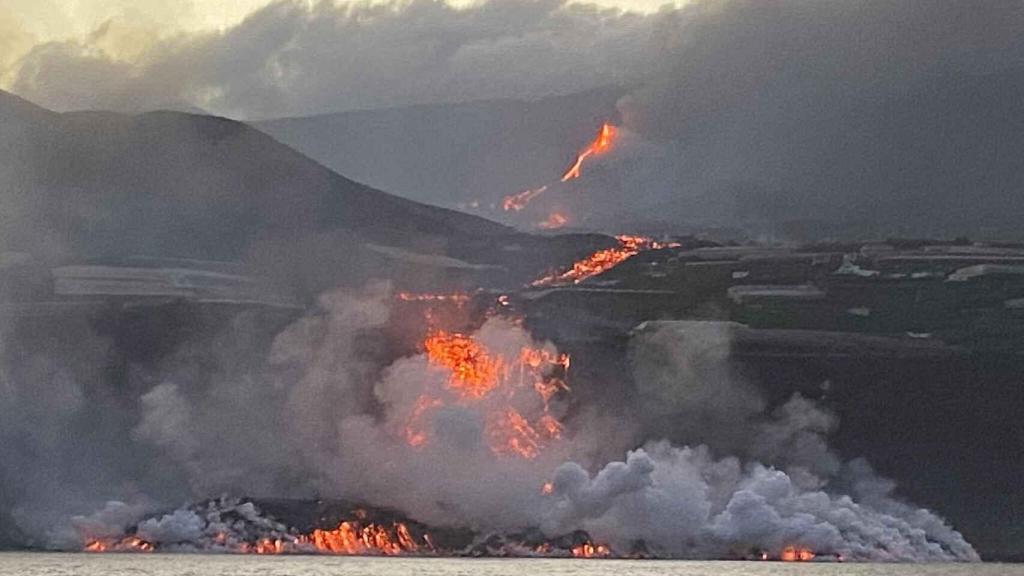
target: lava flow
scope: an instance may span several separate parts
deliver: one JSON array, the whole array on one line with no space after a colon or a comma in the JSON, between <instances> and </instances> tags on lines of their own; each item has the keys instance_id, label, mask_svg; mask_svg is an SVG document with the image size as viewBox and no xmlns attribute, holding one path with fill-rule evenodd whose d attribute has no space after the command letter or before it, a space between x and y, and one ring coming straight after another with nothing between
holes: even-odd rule
<instances>
[{"instance_id":1,"label":"lava flow","mask_svg":"<svg viewBox=\"0 0 1024 576\"><path fill-rule=\"evenodd\" d=\"M563 183L580 177L583 164L589 157L602 154L610 150L617 135L617 129L606 121L599 130L594 140L587 145L577 156L572 165L564 172L559 181ZM548 191L548 185L537 187L504 197L501 208L506 212L511 211L520 212L535 198ZM541 228L550 229L559 228L568 222L565 216L554 212L549 218L540 224Z\"/></svg>"},{"instance_id":2,"label":"lava flow","mask_svg":"<svg viewBox=\"0 0 1024 576\"><path fill-rule=\"evenodd\" d=\"M813 560L815 557L815 553L808 549L804 548L800 548L793 546L787 546L780 552L780 560L784 562L807 562Z\"/></svg>"},{"instance_id":3,"label":"lava flow","mask_svg":"<svg viewBox=\"0 0 1024 576\"><path fill-rule=\"evenodd\" d=\"M462 334L439 331L429 334L423 344L430 362L443 367L450 371L447 382L448 388L458 392L464 399L481 398L498 385L506 370L505 358L499 357L492 358L486 349L471 338Z\"/></svg>"},{"instance_id":4,"label":"lava flow","mask_svg":"<svg viewBox=\"0 0 1024 576\"><path fill-rule=\"evenodd\" d=\"M575 161L563 175L559 181L566 182L580 177L582 165L586 159L593 155L599 155L609 150L617 133L616 128L605 121L602 125L597 136L584 150L580 152Z\"/></svg>"},{"instance_id":5,"label":"lava flow","mask_svg":"<svg viewBox=\"0 0 1024 576\"><path fill-rule=\"evenodd\" d=\"M418 542L407 525L401 522L387 524L365 523L360 520L341 521L335 529L315 529L307 534L283 534L258 538L253 541L242 541L221 531L209 537L211 549L231 553L268 555L313 553L343 555L384 555L388 556L433 553L435 549L428 535L424 534ZM135 535L116 539L93 539L86 542L84 552L151 552L157 549L155 545Z\"/></svg>"},{"instance_id":6,"label":"lava flow","mask_svg":"<svg viewBox=\"0 0 1024 576\"><path fill-rule=\"evenodd\" d=\"M611 555L611 551L607 546L599 544L594 544L590 542L586 542L571 549L572 556L575 558L606 558Z\"/></svg>"},{"instance_id":7,"label":"lava flow","mask_svg":"<svg viewBox=\"0 0 1024 576\"><path fill-rule=\"evenodd\" d=\"M152 544L141 539L135 536L128 536L118 539L94 539L87 542L83 549L88 552L151 552L155 549Z\"/></svg>"},{"instance_id":8,"label":"lava flow","mask_svg":"<svg viewBox=\"0 0 1024 576\"><path fill-rule=\"evenodd\" d=\"M542 229L551 230L560 228L564 226L568 223L568 218L559 212L552 212L545 221L539 222L537 226Z\"/></svg>"},{"instance_id":9,"label":"lava flow","mask_svg":"<svg viewBox=\"0 0 1024 576\"><path fill-rule=\"evenodd\" d=\"M445 387L456 404L479 406L484 409L485 434L493 454L535 458L547 444L561 436L562 425L549 409L549 402L556 393L569 390L564 380L569 364L568 356L540 348L524 346L516 357L510 358L490 350L472 337L463 334L437 330L428 334L423 344L429 364L446 371ZM444 400L425 391L417 400L407 417L401 435L410 446L421 447L429 441L429 426L425 423L430 413L446 404ZM523 395L534 395L534 399L525 401L541 408L532 415L521 412Z\"/></svg>"},{"instance_id":10,"label":"lava flow","mask_svg":"<svg viewBox=\"0 0 1024 576\"><path fill-rule=\"evenodd\" d=\"M643 236L621 235L616 237L619 243L617 247L600 250L581 260L574 263L568 270L546 276L534 281L531 285L535 287L553 286L571 284L576 284L607 271L640 252L667 248L678 247L678 243L659 242Z\"/></svg>"},{"instance_id":11,"label":"lava flow","mask_svg":"<svg viewBox=\"0 0 1024 576\"><path fill-rule=\"evenodd\" d=\"M297 540L298 545L309 544L319 552L343 555L398 555L419 553L423 547L432 552L433 547L428 536L424 535L422 544L418 544L406 524L397 522L389 527L371 523L364 525L356 521L344 521L335 530L325 530L317 529L308 535L300 536Z\"/></svg>"},{"instance_id":12,"label":"lava flow","mask_svg":"<svg viewBox=\"0 0 1024 576\"><path fill-rule=\"evenodd\" d=\"M537 196L543 193L548 189L546 185L538 188L526 190L516 194L507 196L503 199L502 206L504 211L520 211L525 208L530 201Z\"/></svg>"}]
</instances>

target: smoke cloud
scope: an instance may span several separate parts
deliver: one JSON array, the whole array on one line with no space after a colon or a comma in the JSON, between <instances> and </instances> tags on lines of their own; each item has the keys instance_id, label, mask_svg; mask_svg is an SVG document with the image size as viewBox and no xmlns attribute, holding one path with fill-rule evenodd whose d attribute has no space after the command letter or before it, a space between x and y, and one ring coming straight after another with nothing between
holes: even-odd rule
<instances>
[{"instance_id":1,"label":"smoke cloud","mask_svg":"<svg viewBox=\"0 0 1024 576\"><path fill-rule=\"evenodd\" d=\"M1024 45L1020 42L1024 13L1018 3L953 1L929 6L865 0L849 2L779 1L738 1L693 3L686 26L650 81L619 104L626 123L645 136L679 147L683 166L676 174L662 173L661 191L649 194L664 201L663 210L685 220L688 213L722 222L727 214L733 223L775 222L774 234L820 235L868 234L977 235L981 229L994 236L1014 234L999 214L1020 206L987 176L1000 173L1007 181L1020 181L1020 172L992 156L1001 124L1016 114L1005 103L1019 99L1019 70L1024 61ZM967 212L957 208L965 193L974 197ZM798 228L782 229L781 223L802 221ZM941 144L929 141L934 134L945 134Z\"/></svg>"},{"instance_id":2,"label":"smoke cloud","mask_svg":"<svg viewBox=\"0 0 1024 576\"><path fill-rule=\"evenodd\" d=\"M698 0L647 15L556 0L488 2L461 9L430 0L376 4L310 4L281 0L220 31L157 36L125 18L113 18L81 38L38 43L23 34L8 35L9 43L34 46L6 67L4 87L54 110L94 108L134 111L158 108L197 109L248 119L490 98L534 98L614 85L628 92L618 106L625 125L651 153L608 159L609 167L587 180L585 195L566 194L558 208L574 226L613 231L742 228L750 235L801 240L859 236L965 236L1002 240L1020 238L1015 220L1024 209L1016 190L1024 175L1013 153L1020 145L1024 10L1015 2L957 0L927 6L875 0ZM451 199L451 189L467 194L458 182L443 182L427 198L400 191L431 202L490 204L519 188ZM359 174L371 183L392 183L387 162ZM320 150L330 159L331 149L312 136L298 148ZM490 182L503 170L484 167L474 182ZM468 129L446 135L458 142L470 140Z\"/></svg>"},{"instance_id":3,"label":"smoke cloud","mask_svg":"<svg viewBox=\"0 0 1024 576\"><path fill-rule=\"evenodd\" d=\"M237 25L222 32L182 34L156 41L134 58L119 57L119 49L104 49L104 40L118 32L118 20L85 39L39 44L21 59L9 87L15 93L56 110L92 108L127 110L194 106L223 115L248 118L296 115L328 111L488 98L534 97L634 81L652 63L660 42L659 18L555 0L519 2L490 2L460 10L434 0L367 4L302 3L282 0L257 11Z\"/></svg>"},{"instance_id":4,"label":"smoke cloud","mask_svg":"<svg viewBox=\"0 0 1024 576\"><path fill-rule=\"evenodd\" d=\"M861 460L845 462L826 443L836 418L814 402L798 396L769 411L765 400L731 368L729 326L706 323L650 323L633 335L631 360L638 401L613 413L595 410L585 397L556 398L548 406L531 388L512 386L470 402L453 391L446 372L415 350L392 360L371 351L382 345L391 312L386 287L359 293L324 294L317 309L287 326L264 347L241 346L244 322L216 335L217 369L204 376L189 342L154 367L129 369L133 393L115 399L109 383L97 379L86 392L78 383L103 362L93 356L62 372L68 361L56 352L25 364L7 355L1 438L7 513L30 541L53 547L76 547L82 537L110 537L130 527L144 541L196 547L222 531L222 513L245 519L227 532L280 533L285 529L239 505L222 503L205 510L190 507L152 517L144 513L219 494L338 498L397 509L428 525L469 527L486 534L538 527L551 538L582 529L624 554L639 546L660 556L717 557L763 551L777 555L788 545L853 559L903 561L978 559L970 545L938 516L894 499L893 486ZM563 433L546 441L532 459L495 451L492 417L510 407L531 422L548 413L565 423ZM514 358L525 348L556 355L552 344L536 341L516 322L493 316L471 334L494 357ZM76 422L90 435L69 438L58 431ZM661 410L646 425L641 414L657 404ZM424 397L438 400L429 411L418 411ZM674 420L699 422L702 434L688 424L671 425ZM50 387L45 395L26 393L39 385ZM426 442L412 442L410 433L422 434Z\"/></svg>"}]
</instances>

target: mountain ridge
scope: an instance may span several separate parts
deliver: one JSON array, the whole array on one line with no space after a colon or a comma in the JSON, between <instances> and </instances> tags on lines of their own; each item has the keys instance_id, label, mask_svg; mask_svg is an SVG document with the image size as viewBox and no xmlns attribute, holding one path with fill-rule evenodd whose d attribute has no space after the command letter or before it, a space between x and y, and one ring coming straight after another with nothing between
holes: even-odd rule
<instances>
[{"instance_id":1,"label":"mountain ridge","mask_svg":"<svg viewBox=\"0 0 1024 576\"><path fill-rule=\"evenodd\" d=\"M340 281L350 284L369 277L399 278L421 284L451 285L450 278L424 277L423 270L408 270L360 247L369 242L505 268L508 273L483 280L501 283L523 281L552 265L549 248L559 253L556 259L569 258L607 240L593 237L580 243L531 237L480 217L415 202L368 187L337 173L249 125L225 118L166 111L129 115L107 112L52 113L13 96L0 99L0 115L18 118L19 130L0 134L0 148L7 152L0 168L5 213L0 250L31 252L59 260L107 259L141 255L168 258L192 258L247 262L291 276L319 279L302 291L325 289ZM502 248L511 245L532 246L531 258L514 257ZM481 278L460 278L455 284L478 283Z\"/></svg>"}]
</instances>

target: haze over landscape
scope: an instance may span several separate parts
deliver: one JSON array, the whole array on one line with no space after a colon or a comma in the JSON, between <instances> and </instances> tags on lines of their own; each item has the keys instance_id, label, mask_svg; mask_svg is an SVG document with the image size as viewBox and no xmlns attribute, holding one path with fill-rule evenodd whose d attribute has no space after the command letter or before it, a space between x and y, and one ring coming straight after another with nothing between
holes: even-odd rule
<instances>
[{"instance_id":1,"label":"haze over landscape","mask_svg":"<svg viewBox=\"0 0 1024 576\"><path fill-rule=\"evenodd\" d=\"M1020 376L1024 359L1024 3L957 0L923 3L870 0L693 0L671 4L545 0L328 2L36 3L0 0L0 488L0 549L402 555L518 556L929 562L1024 559L1024 424Z\"/></svg>"},{"instance_id":2,"label":"haze over landscape","mask_svg":"<svg viewBox=\"0 0 1024 576\"><path fill-rule=\"evenodd\" d=\"M578 225L608 229L625 219L640 224L734 225L737 221L780 221L792 235L923 235L1016 237L1021 206L1011 182L1019 181L1020 47L1021 8L1014 2L943 2L925 8L902 2L695 2L646 14L560 2L499 2L455 8L436 2L348 5L275 2L221 28L158 34L137 30L145 10L116 10L92 32L28 46L3 74L6 89L55 110L99 109L134 112L169 107L252 120L378 110L331 117L329 135L320 119L264 124L273 134L325 164L381 188L432 204L491 203L567 159L551 153L553 139L594 131L595 117L618 118L649 150L634 156L625 148L607 161L626 165L586 185L594 200L580 207L565 199ZM472 152L433 160L418 189L410 176L433 142L472 147ZM511 103L455 104L496 98L520 100L535 120L509 125ZM357 161L347 150L394 150L387 160ZM413 104L452 104L441 111L383 111ZM572 94L593 88L604 90L604 98ZM18 30L17 11L4 26ZM628 188L630 203L619 201Z\"/></svg>"}]
</instances>

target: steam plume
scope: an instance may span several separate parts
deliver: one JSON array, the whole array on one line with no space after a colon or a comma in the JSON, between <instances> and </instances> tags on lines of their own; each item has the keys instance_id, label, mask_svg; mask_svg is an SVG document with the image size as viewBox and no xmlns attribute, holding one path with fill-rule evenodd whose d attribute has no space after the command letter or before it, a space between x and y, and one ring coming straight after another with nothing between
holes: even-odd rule
<instances>
[{"instance_id":1,"label":"steam plume","mask_svg":"<svg viewBox=\"0 0 1024 576\"><path fill-rule=\"evenodd\" d=\"M533 457L523 458L491 449L487 419L509 401L501 394L471 402L458 401L444 371L416 352L381 367L359 344L389 319L388 295L373 291L360 295L337 293L322 296L320 309L278 333L260 370L228 370L203 385L189 381L187 365L178 365L140 395L138 413L120 411L127 447L106 457L132 462L143 471L124 469L106 480L117 489L78 484L78 493L50 483L43 487L78 499L37 508L45 496L20 483L20 505L8 509L21 529L51 546L68 546L74 533L105 537L131 526L150 543L202 541L214 533L210 521L190 509L141 520L142 512L184 498L198 500L216 491L281 496L329 496L396 508L429 525L470 527L486 533L540 527L550 538L582 529L624 555L639 546L659 556L720 557L761 551L776 554L789 545L852 559L902 561L977 560L972 546L937 516L894 499L893 486L860 460L845 462L828 448L827 435L836 425L834 415L799 395L767 414L765 401L730 369L728 326L700 323L644 325L634 336L632 359L640 407L662 406L649 425L616 426L639 416L580 409L568 414L564 398L550 407L531 394L512 401L517 411L529 419L550 410L567 424L563 434L549 441ZM535 342L519 324L495 316L470 335L495 356L514 357L525 347L555 352L552 344ZM401 433L423 394L453 401L429 413L424 424L430 440L422 445L409 444ZM39 413L32 430L50 430L68 417L89 415L90 405L84 400ZM6 414L31 408L20 381L5 380L17 393L4 397ZM43 459L21 460L29 476L40 477L63 464ZM30 428L4 419L4 449ZM626 455L621 461L596 458L595 444L621 448ZM36 440L63 454L78 442L52 436ZM708 427L703 444L688 425L672 426L672 419L693 419ZM147 477L147 467L160 467L162 482ZM715 428L721 428L723 440L715 442ZM586 409L587 398L572 399ZM626 451L632 441L642 447Z\"/></svg>"}]
</instances>

